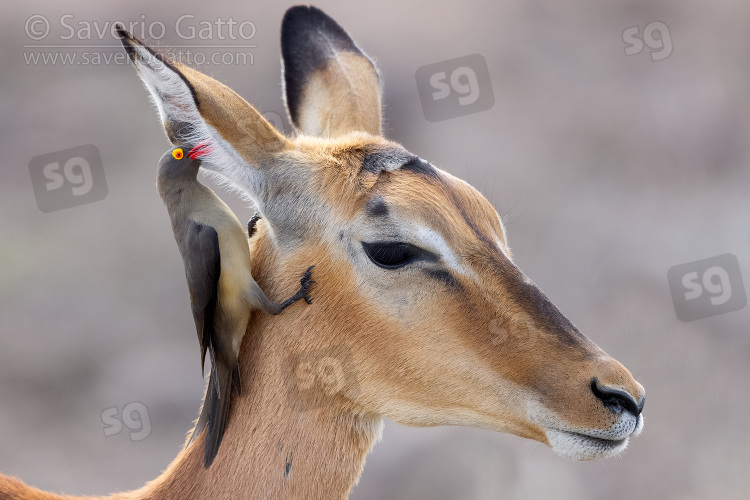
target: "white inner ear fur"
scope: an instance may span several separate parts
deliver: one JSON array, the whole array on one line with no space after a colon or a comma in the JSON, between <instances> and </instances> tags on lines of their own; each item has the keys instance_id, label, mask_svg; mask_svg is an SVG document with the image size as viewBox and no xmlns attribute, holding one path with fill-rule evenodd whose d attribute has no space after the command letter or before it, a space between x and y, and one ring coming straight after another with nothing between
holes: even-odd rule
<instances>
[{"instance_id":1,"label":"white inner ear fur","mask_svg":"<svg viewBox=\"0 0 750 500\"><path fill-rule=\"evenodd\" d=\"M214 149L201 158L201 168L214 175L219 184L230 188L261 209L257 195L261 187L260 172L247 163L228 142L224 140L217 130L205 122L196 105L190 89L181 76L148 51L145 47L136 44L133 48L137 51L136 68L156 107L163 123L183 122L192 125L191 132L182 138L185 143L193 145L206 140Z\"/></svg>"}]
</instances>

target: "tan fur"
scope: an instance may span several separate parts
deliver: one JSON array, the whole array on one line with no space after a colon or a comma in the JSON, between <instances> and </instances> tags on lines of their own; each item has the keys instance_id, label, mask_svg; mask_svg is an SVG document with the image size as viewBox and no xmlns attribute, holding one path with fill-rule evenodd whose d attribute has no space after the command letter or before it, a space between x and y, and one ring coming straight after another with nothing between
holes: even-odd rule
<instances>
[{"instance_id":1,"label":"tan fur","mask_svg":"<svg viewBox=\"0 0 750 500\"><path fill-rule=\"evenodd\" d=\"M379 437L383 416L411 426L468 425L514 434L548 444L545 418L574 429L607 431L615 422L615 415L591 394L590 382L595 376L601 384L626 391L639 401L645 392L625 368L574 329L551 305L512 263L501 221L490 203L470 185L440 170L431 175L399 170L374 172L361 170L367 153L401 147L379 136L379 90L369 74L362 75L363 93L378 99L365 102L369 118L364 122L333 119L340 69L330 66L312 79L306 94L310 128L318 137L302 136L295 139L282 138L247 102L219 83L191 69L180 67L199 95L201 116L255 168L267 171L260 182L266 193L257 197L266 218L251 241L252 274L269 296L285 296L296 289L298 271L315 264L314 304L308 307L297 304L280 316L254 314L240 352L243 394L233 399L223 444L211 468L202 468L203 435L181 452L165 472L141 489L110 498L180 500L188 498L344 499L359 479L367 453ZM375 222L364 213L368 201L383 199L392 217L406 228L425 227L440 235L459 263L449 276L410 269L389 273L362 259L359 242L379 233ZM354 374L336 394L313 393L312 408L304 408L289 389L297 380L289 365L298 356L330 349L351 356ZM0 498L59 499L0 475ZM276 200L290 189L296 189L306 206L281 205ZM280 243L293 236L284 232L298 232L294 246ZM247 124L245 133L237 130L237 123Z\"/></svg>"},{"instance_id":2,"label":"tan fur","mask_svg":"<svg viewBox=\"0 0 750 500\"><path fill-rule=\"evenodd\" d=\"M235 92L219 82L185 65L175 63L176 67L187 77L193 86L201 104L200 111L207 123L215 128L249 162L261 166L267 165L272 154L288 147L288 141L254 108Z\"/></svg>"},{"instance_id":3,"label":"tan fur","mask_svg":"<svg viewBox=\"0 0 750 500\"><path fill-rule=\"evenodd\" d=\"M304 134L329 138L339 136L354 130L380 135L381 131L381 96L379 90L373 93L372 89L378 89L378 76L370 62L366 58L354 53L341 53L324 68L313 74L303 96L303 106L305 111L300 118L300 129Z\"/></svg>"},{"instance_id":4,"label":"tan fur","mask_svg":"<svg viewBox=\"0 0 750 500\"><path fill-rule=\"evenodd\" d=\"M234 399L224 441L214 464L206 471L202 466L203 435L182 452L161 476L139 490L111 498L125 499L244 498L345 499L361 473L366 455L378 438L381 415L408 425L473 425L546 442L544 433L507 402L523 398L540 365L564 370L569 377L552 376L546 390L555 395L549 402L575 424L593 427L606 425L609 414L585 396L587 378L595 371L603 381L640 393L641 388L624 368L593 345L584 352L561 349L552 338L540 337L531 345L506 353L493 347L487 321L512 302L486 273L482 283L470 283L472 301L455 303L438 294L427 294L419 309L434 312L409 329L379 306L378 299L356 289L355 278L345 258L331 253L330 245L314 240L290 255L275 248L262 220L251 244L254 277L271 296L286 296L297 287L292 270L302 269L310 262L317 263L313 306L294 305L282 316L254 315L240 353L244 395ZM291 355L344 343L354 355L360 392L354 400L342 399L314 410L298 411L288 397L287 380L294 375L283 371L284 363ZM338 197L340 215L354 212L373 194L381 195L419 217L437 211L457 243L465 245L468 253L474 241L459 215L440 200L446 195L435 185L395 172L387 182L378 182L372 191L362 190L355 176L350 183L324 184L323 196L331 202ZM359 149L361 138L341 140L329 149L319 143L302 147L311 158L338 157L340 163L320 168L323 178L355 169L358 158L348 165L345 153ZM484 198L463 182L449 177L455 190L467 199L473 217L489 231L500 231L499 219ZM44 499L57 497L29 489L0 475L0 498ZM284 478L285 462L291 453L293 466L289 478ZM477 267L481 274L481 258L477 256Z\"/></svg>"}]
</instances>

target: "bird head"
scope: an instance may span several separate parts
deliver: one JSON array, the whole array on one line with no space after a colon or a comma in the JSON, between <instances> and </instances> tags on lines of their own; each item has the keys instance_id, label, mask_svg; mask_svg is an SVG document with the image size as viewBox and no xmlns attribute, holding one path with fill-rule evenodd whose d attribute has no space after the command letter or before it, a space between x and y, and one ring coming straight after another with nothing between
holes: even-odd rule
<instances>
[{"instance_id":1,"label":"bird head","mask_svg":"<svg viewBox=\"0 0 750 500\"><path fill-rule=\"evenodd\" d=\"M161 158L159 162L159 176L163 178L177 178L187 176L195 179L201 162L200 158L214 150L206 141L201 141L193 146L187 145L183 146L179 146L166 152Z\"/></svg>"}]
</instances>

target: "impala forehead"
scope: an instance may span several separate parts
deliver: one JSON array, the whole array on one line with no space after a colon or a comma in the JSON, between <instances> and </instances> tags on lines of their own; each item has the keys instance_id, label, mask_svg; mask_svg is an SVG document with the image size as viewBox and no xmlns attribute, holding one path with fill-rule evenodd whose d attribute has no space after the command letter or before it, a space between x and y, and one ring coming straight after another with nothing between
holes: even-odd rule
<instances>
[{"instance_id":1,"label":"impala forehead","mask_svg":"<svg viewBox=\"0 0 750 500\"><path fill-rule=\"evenodd\" d=\"M503 223L492 205L476 190L464 182L426 163L415 168L411 163L391 173L372 190L361 212L367 224L380 229L398 229L433 248L448 249L456 256L474 254L478 252L499 251L510 259L510 253L506 243Z\"/></svg>"}]
</instances>

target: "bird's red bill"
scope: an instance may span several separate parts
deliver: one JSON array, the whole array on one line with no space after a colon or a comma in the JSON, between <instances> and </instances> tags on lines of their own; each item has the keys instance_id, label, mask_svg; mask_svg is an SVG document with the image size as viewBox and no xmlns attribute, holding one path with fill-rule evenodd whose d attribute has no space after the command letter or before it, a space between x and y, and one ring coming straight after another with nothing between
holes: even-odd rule
<instances>
[{"instance_id":1,"label":"bird's red bill","mask_svg":"<svg viewBox=\"0 0 750 500\"><path fill-rule=\"evenodd\" d=\"M201 141L194 146L188 153L188 157L192 159L196 159L200 157L204 156L212 152L214 148L209 145L209 141Z\"/></svg>"}]
</instances>

